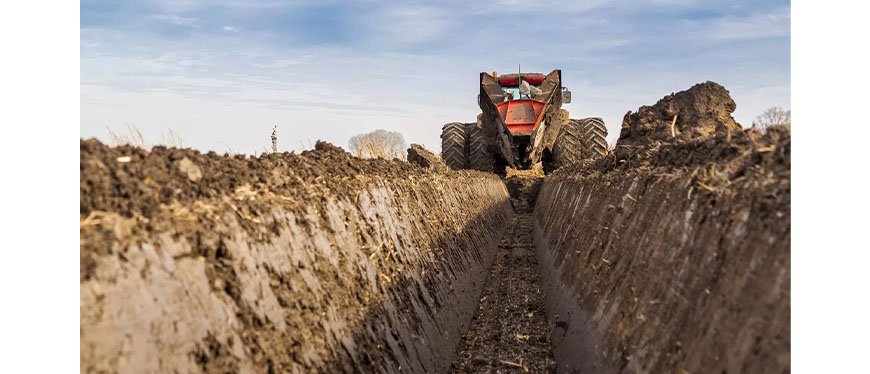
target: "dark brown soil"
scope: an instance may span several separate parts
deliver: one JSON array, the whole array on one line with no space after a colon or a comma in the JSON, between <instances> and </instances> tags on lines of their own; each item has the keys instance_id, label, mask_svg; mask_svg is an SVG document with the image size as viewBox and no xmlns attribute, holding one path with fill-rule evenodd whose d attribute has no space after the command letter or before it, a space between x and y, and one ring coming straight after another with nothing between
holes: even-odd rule
<instances>
[{"instance_id":1,"label":"dark brown soil","mask_svg":"<svg viewBox=\"0 0 870 374\"><path fill-rule=\"evenodd\" d=\"M244 372L443 372L448 370L459 339L471 319L499 240L512 215L505 187L496 176L478 172L437 172L404 162L357 159L323 142L313 151L250 158L201 154L192 150L111 148L94 141L82 141L80 243L81 265L81 371L86 372Z\"/></svg>"},{"instance_id":2,"label":"dark brown soil","mask_svg":"<svg viewBox=\"0 0 870 374\"><path fill-rule=\"evenodd\" d=\"M548 322L544 294L541 284L532 235L532 217L530 213L533 208L541 178L513 175L508 183L517 213L501 242L481 297L480 304L469 329L463 336L453 370L460 373L555 372L555 367L550 340L551 326Z\"/></svg>"},{"instance_id":3,"label":"dark brown soil","mask_svg":"<svg viewBox=\"0 0 870 374\"><path fill-rule=\"evenodd\" d=\"M530 213L534 209L538 194L543 181L543 174L532 170L520 170L508 169L505 182L511 197L511 203L514 209L518 213Z\"/></svg>"},{"instance_id":4,"label":"dark brown soil","mask_svg":"<svg viewBox=\"0 0 870 374\"><path fill-rule=\"evenodd\" d=\"M297 154L292 153L264 154L258 157L241 155L233 156L221 155L211 152L204 154L192 149L181 149L156 146L149 150L132 146L109 147L93 139L80 141L80 214L85 215L93 211L111 211L130 217L137 215L148 217L159 209L160 205L175 202L187 202L199 199L220 197L245 185L255 191L268 190L277 193L288 193L307 188L325 188L335 192L348 191L363 184L357 176L365 178L407 178L412 176L429 175L437 171L421 168L399 160L363 159L353 157L342 149L318 140L314 149ZM341 181L330 180L330 185L324 186L325 175L342 175Z\"/></svg>"},{"instance_id":5,"label":"dark brown soil","mask_svg":"<svg viewBox=\"0 0 870 374\"><path fill-rule=\"evenodd\" d=\"M737 106L728 92L723 86L713 82L705 82L694 86L687 90L666 96L653 106L642 106L634 113L628 112L624 118L620 135L616 145L615 154L619 160L630 160L647 158L660 144L677 142L689 139L708 138L718 134L727 134L742 131L742 127L731 116Z\"/></svg>"},{"instance_id":6,"label":"dark brown soil","mask_svg":"<svg viewBox=\"0 0 870 374\"><path fill-rule=\"evenodd\" d=\"M411 144L407 151L407 160L408 162L424 168L434 169L432 170L443 172L447 171L447 166L439 156L417 144Z\"/></svg>"},{"instance_id":7,"label":"dark brown soil","mask_svg":"<svg viewBox=\"0 0 870 374\"><path fill-rule=\"evenodd\" d=\"M560 372L754 372L789 372L790 366L790 129L776 126L765 132L737 129L730 115L735 105L722 87L708 82L667 97L652 107L644 107L626 118L616 153L593 162L561 169L545 180L535 212L536 244L543 270L550 311L555 323L564 327L553 339L554 353ZM668 127L677 113L678 134L673 138Z\"/></svg>"}]
</instances>

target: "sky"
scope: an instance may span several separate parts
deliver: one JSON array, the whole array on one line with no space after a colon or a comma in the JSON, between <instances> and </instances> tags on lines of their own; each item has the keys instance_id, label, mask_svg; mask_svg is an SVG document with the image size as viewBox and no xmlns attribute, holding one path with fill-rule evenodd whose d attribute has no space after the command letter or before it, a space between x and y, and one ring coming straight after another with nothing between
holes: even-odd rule
<instances>
[{"instance_id":1,"label":"sky","mask_svg":"<svg viewBox=\"0 0 870 374\"><path fill-rule=\"evenodd\" d=\"M346 148L350 136L379 129L401 132L408 143L419 143L438 152L441 126L448 122L474 122L477 114L478 74L485 72L544 72L562 69L563 85L572 90L572 103L563 106L573 118L604 117L611 144L617 139L624 114L703 81L716 81L728 89L737 103L736 120L747 127L766 107L790 108L790 1L716 0L653 0L519 1L515 0L449 1L211 0L82 0L80 7L80 136L111 142L110 132L125 134L129 128L139 129L149 143L158 143L170 130L179 136L185 146L210 151L252 154L270 149L272 128L277 125L279 151L310 149L319 138Z\"/></svg>"}]
</instances>

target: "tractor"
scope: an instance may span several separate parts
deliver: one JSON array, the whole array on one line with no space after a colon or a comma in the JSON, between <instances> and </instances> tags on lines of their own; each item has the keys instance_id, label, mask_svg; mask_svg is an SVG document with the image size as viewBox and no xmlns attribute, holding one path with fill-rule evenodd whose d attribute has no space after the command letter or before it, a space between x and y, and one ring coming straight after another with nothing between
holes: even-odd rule
<instances>
[{"instance_id":1,"label":"tractor","mask_svg":"<svg viewBox=\"0 0 870 374\"><path fill-rule=\"evenodd\" d=\"M478 96L478 104L481 110L475 123L449 122L442 127L442 157L451 169L474 169L504 175L506 167L517 169L530 169L540 162L547 174L560 167L583 160L602 156L607 152L606 129L602 118L593 117L576 120L570 119L567 111L560 106L571 102L571 92L562 86L561 71L557 69L546 75L538 73L489 74L485 72L480 73L480 92Z\"/></svg>"}]
</instances>

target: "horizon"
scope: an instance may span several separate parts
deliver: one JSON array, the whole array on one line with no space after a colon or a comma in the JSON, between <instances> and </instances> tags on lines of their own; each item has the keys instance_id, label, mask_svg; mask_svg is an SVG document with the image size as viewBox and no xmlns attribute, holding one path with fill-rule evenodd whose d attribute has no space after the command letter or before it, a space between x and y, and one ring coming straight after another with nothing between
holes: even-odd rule
<instances>
[{"instance_id":1,"label":"horizon","mask_svg":"<svg viewBox=\"0 0 870 374\"><path fill-rule=\"evenodd\" d=\"M703 81L715 81L729 90L738 107L733 117L746 128L766 108L777 106L790 109L790 3L786 1L755 2L747 1L638 0L622 2L604 0L559 6L553 0L537 6L509 0L492 0L465 6L461 2L398 4L383 1L343 2L269 1L259 2L172 0L140 0L115 4L100 0L83 0L80 5L81 111L80 136L111 144L110 131L125 133L128 126L138 128L151 143L171 128L187 146L203 151L258 153L270 147L272 126L278 126L279 152L307 149L319 138L345 148L351 136L379 129L400 132L406 140L440 152L440 127L447 122L473 122L479 112L476 101L479 71L514 72L520 64L524 73L562 69L564 85L572 91L572 104L564 105L573 118L603 116L608 129L608 142L615 143L624 114Z\"/></svg>"}]
</instances>

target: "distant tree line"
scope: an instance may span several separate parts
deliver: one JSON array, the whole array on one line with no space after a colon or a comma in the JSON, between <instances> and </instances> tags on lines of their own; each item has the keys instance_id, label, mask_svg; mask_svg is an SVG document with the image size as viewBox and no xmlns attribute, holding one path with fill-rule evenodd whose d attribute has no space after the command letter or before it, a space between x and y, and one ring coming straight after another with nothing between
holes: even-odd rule
<instances>
[{"instance_id":1,"label":"distant tree line","mask_svg":"<svg viewBox=\"0 0 870 374\"><path fill-rule=\"evenodd\" d=\"M766 110L753 121L753 127L756 127L762 130L765 130L770 127L780 125L790 127L791 121L791 110L785 110L781 107L771 107Z\"/></svg>"},{"instance_id":2,"label":"distant tree line","mask_svg":"<svg viewBox=\"0 0 870 374\"><path fill-rule=\"evenodd\" d=\"M372 132L356 135L350 138L349 143L349 151L357 157L368 158L376 158L391 159L396 158L404 160L406 157L406 151L407 145L401 133L379 129Z\"/></svg>"}]
</instances>

